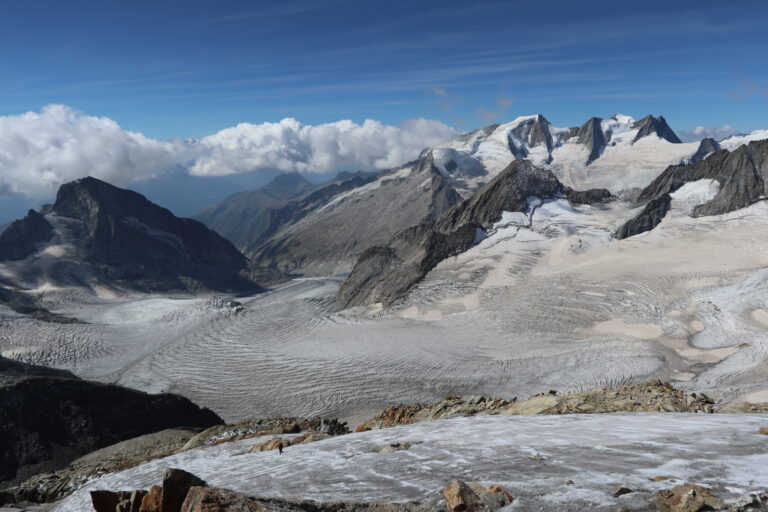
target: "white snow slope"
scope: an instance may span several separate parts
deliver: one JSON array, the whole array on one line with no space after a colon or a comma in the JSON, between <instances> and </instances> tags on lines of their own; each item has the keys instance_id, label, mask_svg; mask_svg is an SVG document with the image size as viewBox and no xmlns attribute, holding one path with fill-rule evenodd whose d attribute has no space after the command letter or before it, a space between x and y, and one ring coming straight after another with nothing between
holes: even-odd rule
<instances>
[{"instance_id":1,"label":"white snow slope","mask_svg":"<svg viewBox=\"0 0 768 512\"><path fill-rule=\"evenodd\" d=\"M256 440L239 441L184 452L92 481L53 510L60 512L80 512L89 508L88 490L148 488L161 482L164 469L174 467L185 469L215 485L258 496L311 499L321 501L353 501L384 502L418 500L435 501L450 478L502 485L517 498L510 510L611 510L649 496L650 492L687 482L706 485L716 480L719 495L760 491L768 486L768 454L764 437L755 433L767 420L762 415L614 414L604 415L534 416L492 416L452 419L355 434L288 448L282 456L276 452L244 453ZM375 453L378 448L403 440L418 444L407 450L390 453ZM622 483L636 493L613 499L611 483ZM674 476L673 481L651 482L652 476Z\"/></svg>"}]
</instances>

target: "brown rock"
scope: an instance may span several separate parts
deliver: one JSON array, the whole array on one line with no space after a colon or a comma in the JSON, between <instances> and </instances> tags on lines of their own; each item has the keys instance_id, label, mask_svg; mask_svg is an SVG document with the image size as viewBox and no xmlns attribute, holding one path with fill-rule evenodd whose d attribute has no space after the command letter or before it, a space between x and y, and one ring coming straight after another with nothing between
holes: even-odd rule
<instances>
[{"instance_id":1,"label":"brown rock","mask_svg":"<svg viewBox=\"0 0 768 512\"><path fill-rule=\"evenodd\" d=\"M620 485L615 487L615 489L612 496L617 498L624 495L634 492L633 490L622 485Z\"/></svg>"},{"instance_id":2,"label":"brown rock","mask_svg":"<svg viewBox=\"0 0 768 512\"><path fill-rule=\"evenodd\" d=\"M768 427L760 427L757 433L763 435L768 435Z\"/></svg>"},{"instance_id":3,"label":"brown rock","mask_svg":"<svg viewBox=\"0 0 768 512\"><path fill-rule=\"evenodd\" d=\"M256 445L251 448L248 453L254 453L268 451L277 450L281 444L284 448L290 445L289 441L285 440L281 438L277 437Z\"/></svg>"},{"instance_id":4,"label":"brown rock","mask_svg":"<svg viewBox=\"0 0 768 512\"><path fill-rule=\"evenodd\" d=\"M651 480L657 482L664 481L676 478L672 476L662 475L660 476L655 476L651 478Z\"/></svg>"},{"instance_id":5,"label":"brown rock","mask_svg":"<svg viewBox=\"0 0 768 512\"><path fill-rule=\"evenodd\" d=\"M115 512L131 512L131 503L129 499L124 499L124 500L119 501L115 509Z\"/></svg>"},{"instance_id":6,"label":"brown rock","mask_svg":"<svg viewBox=\"0 0 768 512\"><path fill-rule=\"evenodd\" d=\"M143 497L140 505L139 512L161 512L163 488L156 485L151 487L148 493Z\"/></svg>"},{"instance_id":7,"label":"brown rock","mask_svg":"<svg viewBox=\"0 0 768 512\"><path fill-rule=\"evenodd\" d=\"M446 501L446 505L449 512L472 512L483 508L483 503L479 496L466 483L455 479L450 481L444 490L443 495Z\"/></svg>"},{"instance_id":8,"label":"brown rock","mask_svg":"<svg viewBox=\"0 0 768 512\"><path fill-rule=\"evenodd\" d=\"M90 491L91 499L95 512L115 512L117 506L120 500L116 492L105 490Z\"/></svg>"},{"instance_id":9,"label":"brown rock","mask_svg":"<svg viewBox=\"0 0 768 512\"><path fill-rule=\"evenodd\" d=\"M713 510L720 510L724 508L724 503L713 495L710 490L694 484L687 483L682 485L677 486L671 490L664 490L657 493L655 499L660 512L699 512Z\"/></svg>"},{"instance_id":10,"label":"brown rock","mask_svg":"<svg viewBox=\"0 0 768 512\"><path fill-rule=\"evenodd\" d=\"M492 485L487 488L487 492L493 494L501 494L508 499L510 503L515 500L514 499L513 495L508 492L502 487L498 485Z\"/></svg>"},{"instance_id":11,"label":"brown rock","mask_svg":"<svg viewBox=\"0 0 768 512\"><path fill-rule=\"evenodd\" d=\"M201 487L206 487L207 483L201 479L190 473L180 469L171 468L166 470L163 479L162 504L161 512L180 512L182 505L190 488L194 486Z\"/></svg>"},{"instance_id":12,"label":"brown rock","mask_svg":"<svg viewBox=\"0 0 768 512\"><path fill-rule=\"evenodd\" d=\"M147 490L135 490L131 492L129 500L130 504L129 512L140 512L143 499L147 494Z\"/></svg>"},{"instance_id":13,"label":"brown rock","mask_svg":"<svg viewBox=\"0 0 768 512\"><path fill-rule=\"evenodd\" d=\"M181 508L181 512L221 512L225 511L242 512L267 512L267 508L262 504L252 500L242 495L229 490L210 487L199 487L195 486L190 489Z\"/></svg>"}]
</instances>

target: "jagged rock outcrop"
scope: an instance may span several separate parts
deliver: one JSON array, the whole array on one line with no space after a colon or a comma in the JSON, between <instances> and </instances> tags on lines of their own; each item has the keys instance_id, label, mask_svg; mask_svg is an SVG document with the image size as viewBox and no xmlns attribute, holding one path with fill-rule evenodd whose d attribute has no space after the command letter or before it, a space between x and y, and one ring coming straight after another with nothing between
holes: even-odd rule
<instances>
[{"instance_id":1,"label":"jagged rock outcrop","mask_svg":"<svg viewBox=\"0 0 768 512\"><path fill-rule=\"evenodd\" d=\"M148 291L182 289L240 290L257 287L249 278L251 271L249 262L230 242L197 221L176 217L169 211L152 203L140 194L113 186L97 179L88 177L61 185L49 215L76 220L75 235L82 246L80 257L105 280L124 286Z\"/></svg>"},{"instance_id":2,"label":"jagged rock outcrop","mask_svg":"<svg viewBox=\"0 0 768 512\"><path fill-rule=\"evenodd\" d=\"M35 252L40 245L48 241L52 236L53 228L43 215L33 210L29 210L27 216L12 223L0 234L0 261L15 260L23 259Z\"/></svg>"},{"instance_id":3,"label":"jagged rock outcrop","mask_svg":"<svg viewBox=\"0 0 768 512\"><path fill-rule=\"evenodd\" d=\"M692 212L693 217L700 216L724 214L750 205L766 196L766 175L768 175L768 139L743 145L731 152L725 150L715 153L698 163L674 165L669 167L641 191L637 200L638 204L648 203L644 211L619 229L616 236L623 238L651 229L659 223L671 206L669 194L676 191L686 183L706 179L716 180L720 184L718 193L711 201L695 206Z\"/></svg>"},{"instance_id":4,"label":"jagged rock outcrop","mask_svg":"<svg viewBox=\"0 0 768 512\"><path fill-rule=\"evenodd\" d=\"M633 142L636 142L642 138L654 133L660 138L672 143L683 143L669 126L662 115L657 118L652 115L649 115L644 118L634 123L632 128L639 130L635 137Z\"/></svg>"},{"instance_id":5,"label":"jagged rock outcrop","mask_svg":"<svg viewBox=\"0 0 768 512\"><path fill-rule=\"evenodd\" d=\"M474 245L483 235L484 231L501 218L502 212L523 212L529 208L528 197L546 199L562 197L571 199L576 203L605 201L612 195L606 190L577 192L561 184L550 171L538 168L528 161L516 160L490 182L471 197L446 212L435 221L423 223L401 231L391 239L387 246L375 246L368 249L362 254L354 268L339 290L336 301L336 309L343 309L355 306L380 302L389 305L401 298L418 282L443 259L465 251Z\"/></svg>"},{"instance_id":6,"label":"jagged rock outcrop","mask_svg":"<svg viewBox=\"0 0 768 512\"><path fill-rule=\"evenodd\" d=\"M0 387L0 468L0 482L7 484L23 480L34 474L63 468L74 459L92 451L128 439L169 428L182 426L205 427L223 423L219 417L208 409L202 409L183 397L171 394L152 395L114 385L104 384L62 376L31 376L7 380Z\"/></svg>"},{"instance_id":7,"label":"jagged rock outcrop","mask_svg":"<svg viewBox=\"0 0 768 512\"><path fill-rule=\"evenodd\" d=\"M716 153L722 150L722 148L718 142L712 138L708 137L701 140L697 150L689 159L689 163L697 163L702 161L711 154Z\"/></svg>"}]
</instances>

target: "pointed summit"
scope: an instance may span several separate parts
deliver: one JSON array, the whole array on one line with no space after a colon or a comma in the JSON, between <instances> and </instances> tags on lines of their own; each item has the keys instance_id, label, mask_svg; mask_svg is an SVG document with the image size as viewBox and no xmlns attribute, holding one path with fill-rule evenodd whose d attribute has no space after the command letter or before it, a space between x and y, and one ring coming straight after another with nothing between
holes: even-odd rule
<instances>
[{"instance_id":1,"label":"pointed summit","mask_svg":"<svg viewBox=\"0 0 768 512\"><path fill-rule=\"evenodd\" d=\"M602 129L602 119L597 117L593 117L579 128L576 134L577 142L588 148L590 152L586 163L589 164L600 157L607 144L605 135Z\"/></svg>"},{"instance_id":2,"label":"pointed summit","mask_svg":"<svg viewBox=\"0 0 768 512\"><path fill-rule=\"evenodd\" d=\"M289 172L279 174L270 182L260 189L278 199L287 199L304 193L313 190L317 187L305 179L302 175L297 172Z\"/></svg>"},{"instance_id":3,"label":"pointed summit","mask_svg":"<svg viewBox=\"0 0 768 512\"><path fill-rule=\"evenodd\" d=\"M655 134L659 137L669 142L678 144L682 142L668 125L664 117L660 116L657 118L651 115L649 115L644 118L636 122L632 126L633 129L639 129L633 143L650 134Z\"/></svg>"}]
</instances>

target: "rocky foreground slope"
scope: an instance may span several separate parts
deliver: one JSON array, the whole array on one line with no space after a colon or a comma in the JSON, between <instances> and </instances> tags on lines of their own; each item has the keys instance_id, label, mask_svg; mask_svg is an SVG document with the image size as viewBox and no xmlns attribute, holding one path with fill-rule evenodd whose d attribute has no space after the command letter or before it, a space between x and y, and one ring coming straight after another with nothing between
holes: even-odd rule
<instances>
[{"instance_id":1,"label":"rocky foreground slope","mask_svg":"<svg viewBox=\"0 0 768 512\"><path fill-rule=\"evenodd\" d=\"M207 427L224 422L210 410L200 408L181 396L170 394L152 395L116 386L81 380L69 373L6 360L0 357L0 446L0 484L18 482L34 474L64 467L72 460L95 450L127 439L173 427Z\"/></svg>"}]
</instances>

